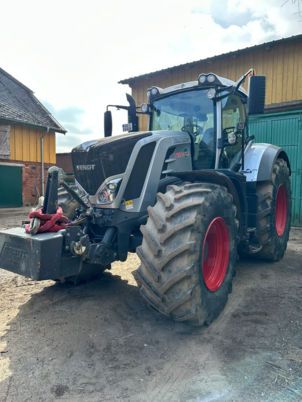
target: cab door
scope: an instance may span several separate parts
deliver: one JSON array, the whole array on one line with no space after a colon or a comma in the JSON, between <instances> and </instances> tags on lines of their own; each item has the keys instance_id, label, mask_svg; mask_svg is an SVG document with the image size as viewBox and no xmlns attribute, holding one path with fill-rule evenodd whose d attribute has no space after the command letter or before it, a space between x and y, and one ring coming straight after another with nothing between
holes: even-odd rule
<instances>
[{"instance_id":1,"label":"cab door","mask_svg":"<svg viewBox=\"0 0 302 402\"><path fill-rule=\"evenodd\" d=\"M244 132L246 124L246 110L245 105L239 95L233 94L222 100L222 121L221 125L223 148L220 156L219 167L222 168L232 168L240 160L241 156L242 143L244 140Z\"/></svg>"}]
</instances>

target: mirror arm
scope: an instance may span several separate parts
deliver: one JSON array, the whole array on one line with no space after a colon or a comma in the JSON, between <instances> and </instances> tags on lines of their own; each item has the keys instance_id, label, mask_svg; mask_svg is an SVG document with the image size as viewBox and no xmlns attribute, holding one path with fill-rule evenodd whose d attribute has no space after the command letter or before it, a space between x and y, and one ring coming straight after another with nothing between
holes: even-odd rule
<instances>
[{"instance_id":1,"label":"mirror arm","mask_svg":"<svg viewBox=\"0 0 302 402\"><path fill-rule=\"evenodd\" d=\"M254 68L250 68L244 75L240 77L238 81L236 83L234 91L237 91L241 85L246 79L248 77L255 75L255 71Z\"/></svg>"},{"instance_id":2,"label":"mirror arm","mask_svg":"<svg viewBox=\"0 0 302 402\"><path fill-rule=\"evenodd\" d=\"M129 110L129 106L119 105L107 105L106 108L107 112L111 106L112 107L113 107L119 110L120 109Z\"/></svg>"}]
</instances>

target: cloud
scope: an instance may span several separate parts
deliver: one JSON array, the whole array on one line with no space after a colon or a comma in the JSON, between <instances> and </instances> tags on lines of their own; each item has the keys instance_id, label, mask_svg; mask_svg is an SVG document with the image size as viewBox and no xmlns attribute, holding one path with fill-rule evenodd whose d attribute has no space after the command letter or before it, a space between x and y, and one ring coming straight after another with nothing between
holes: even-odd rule
<instances>
[{"instance_id":1,"label":"cloud","mask_svg":"<svg viewBox=\"0 0 302 402\"><path fill-rule=\"evenodd\" d=\"M85 113L84 109L77 106L72 106L61 108L56 108L53 104L46 100L43 100L43 105L52 113L55 118L63 124L64 121L65 125L67 123L75 123L80 121L81 120L81 116Z\"/></svg>"},{"instance_id":2,"label":"cloud","mask_svg":"<svg viewBox=\"0 0 302 402\"><path fill-rule=\"evenodd\" d=\"M43 101L44 106L46 107L67 131L68 132L64 136L60 135L57 135L57 152L65 152L66 150L70 150L74 147L87 140L87 136L88 137L93 134L93 130L89 127L83 127L81 121L82 117L85 113L84 109L76 106L72 106L61 108L56 108L48 101Z\"/></svg>"},{"instance_id":3,"label":"cloud","mask_svg":"<svg viewBox=\"0 0 302 402\"><path fill-rule=\"evenodd\" d=\"M92 129L88 128L86 128L82 129L77 127L71 123L64 123L64 127L69 131L67 132L73 135L93 134L91 133L93 133Z\"/></svg>"},{"instance_id":4,"label":"cloud","mask_svg":"<svg viewBox=\"0 0 302 402\"><path fill-rule=\"evenodd\" d=\"M244 7L240 1L224 0L222 6L222 2L218 0L212 1L211 14L214 21L223 28L227 28L233 25L237 26L242 27L246 25L251 21L255 20L255 16L252 10L248 7Z\"/></svg>"},{"instance_id":5,"label":"cloud","mask_svg":"<svg viewBox=\"0 0 302 402\"><path fill-rule=\"evenodd\" d=\"M67 122L76 122L80 121L81 117L85 112L86 111L82 108L74 106L70 107L68 107L57 110L56 111L56 115L59 120L61 119L62 121Z\"/></svg>"},{"instance_id":6,"label":"cloud","mask_svg":"<svg viewBox=\"0 0 302 402\"><path fill-rule=\"evenodd\" d=\"M75 136L57 134L57 141L56 152L58 153L63 152L67 152L71 150L75 147L82 143L86 141L85 137L79 136Z\"/></svg>"},{"instance_id":7,"label":"cloud","mask_svg":"<svg viewBox=\"0 0 302 402\"><path fill-rule=\"evenodd\" d=\"M125 104L124 94L128 89L116 83L121 79L204 58L279 38L301 33L301 22L296 15L297 5L290 1L281 7L283 0L224 0L185 0L153 0L152 5L146 10L145 4L137 0L114 0L110 2L91 0L87 3L77 0L52 0L51 7L38 0L28 0L24 2L11 0L3 3L1 9L2 15L14 15L14 24L13 29L9 18L2 18L0 30L1 66L26 85L34 90L39 100L47 99L50 106L46 105L63 126L69 125L69 132L65 137L57 136L58 147L72 147L74 141L95 139L103 136L103 112L108 103ZM121 123L126 121L125 117L121 112L114 117L114 132L121 132ZM48 21L56 21L56 29L45 29L45 14Z\"/></svg>"}]
</instances>

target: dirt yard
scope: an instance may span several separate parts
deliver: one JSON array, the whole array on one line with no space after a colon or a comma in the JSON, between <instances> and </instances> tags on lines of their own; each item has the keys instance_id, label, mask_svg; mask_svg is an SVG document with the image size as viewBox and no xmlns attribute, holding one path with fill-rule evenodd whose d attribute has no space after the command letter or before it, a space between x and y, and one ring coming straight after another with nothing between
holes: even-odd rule
<instances>
[{"instance_id":1,"label":"dirt yard","mask_svg":"<svg viewBox=\"0 0 302 402\"><path fill-rule=\"evenodd\" d=\"M302 235L301 231L293 231L286 256L283 261L274 264L240 261L234 283L233 292L223 313L210 327L192 331L184 325L177 325L147 308L140 298L131 273L139 265L136 256L132 255L125 264L115 263L111 273L106 274L98 281L76 287L56 284L50 281L37 282L0 270L0 400L16 402L22 401L113 401L117 400L141 401L302 401ZM21 210L8 220L5 211L0 212L0 228L19 224L25 211Z\"/></svg>"}]
</instances>

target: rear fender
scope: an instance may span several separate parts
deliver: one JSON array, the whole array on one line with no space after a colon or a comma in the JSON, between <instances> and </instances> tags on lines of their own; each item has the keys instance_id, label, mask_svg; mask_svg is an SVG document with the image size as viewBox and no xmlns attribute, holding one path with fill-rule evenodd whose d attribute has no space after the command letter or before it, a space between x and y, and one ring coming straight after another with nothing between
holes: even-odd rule
<instances>
[{"instance_id":1,"label":"rear fender","mask_svg":"<svg viewBox=\"0 0 302 402\"><path fill-rule=\"evenodd\" d=\"M251 143L246 147L245 154L244 169L242 172L246 177L247 182L258 182L271 180L273 166L275 162L278 158L284 159L287 163L291 174L289 159L285 151L281 148L277 146L271 144L259 143Z\"/></svg>"}]
</instances>

